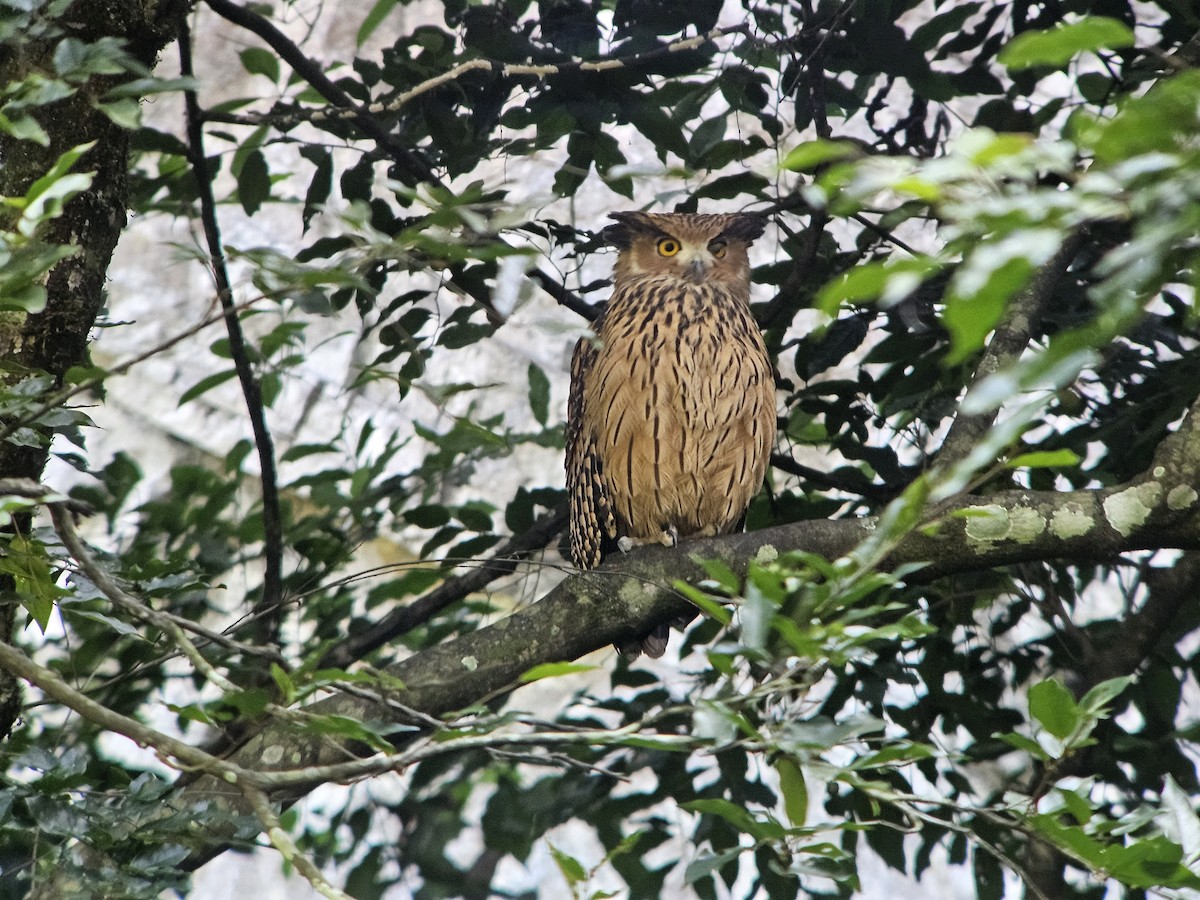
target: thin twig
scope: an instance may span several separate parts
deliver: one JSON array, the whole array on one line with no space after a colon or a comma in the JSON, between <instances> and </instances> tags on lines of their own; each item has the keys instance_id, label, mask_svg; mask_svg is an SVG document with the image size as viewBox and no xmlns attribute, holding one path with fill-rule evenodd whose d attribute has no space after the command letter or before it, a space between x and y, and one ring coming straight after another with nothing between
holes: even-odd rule
<instances>
[{"instance_id":1,"label":"thin twig","mask_svg":"<svg viewBox=\"0 0 1200 900\"><path fill-rule=\"evenodd\" d=\"M620 728L583 731L555 731L520 734L494 734L467 735L441 740L423 739L401 752L382 754L342 762L278 771L259 771L252 784L269 792L328 783L350 783L389 772L400 772L426 760L469 751L513 747L588 746L625 746L629 739L636 739L641 744L651 740L662 750L718 752L717 748L706 745L704 740L689 734L665 733L644 733L644 722L640 721ZM766 749L758 744L742 741L738 745Z\"/></svg>"},{"instance_id":2,"label":"thin twig","mask_svg":"<svg viewBox=\"0 0 1200 900\"><path fill-rule=\"evenodd\" d=\"M204 317L193 325L142 352L137 354L98 374L83 379L69 387L59 390L30 412L6 422L0 430L0 441L5 441L19 429L33 424L47 412L62 407L68 400L100 385L109 377L123 375L135 366L185 341L204 329L225 319L226 313L222 311ZM264 299L260 296L242 302L235 307L237 313L247 310Z\"/></svg>"},{"instance_id":3,"label":"thin twig","mask_svg":"<svg viewBox=\"0 0 1200 900\"><path fill-rule=\"evenodd\" d=\"M771 467L800 478L806 482L823 488L837 490L848 494L878 501L890 501L902 491L904 486L882 485L876 484L860 473L855 477L846 477L816 469L802 464L782 453L773 453L770 459Z\"/></svg>"},{"instance_id":4,"label":"thin twig","mask_svg":"<svg viewBox=\"0 0 1200 900\"><path fill-rule=\"evenodd\" d=\"M264 792L247 784L242 784L242 791L248 803L261 823L269 841L287 863L294 865L296 869L321 896L335 900L354 900L350 896L331 884L309 858L301 852L278 818Z\"/></svg>"},{"instance_id":5,"label":"thin twig","mask_svg":"<svg viewBox=\"0 0 1200 900\"><path fill-rule=\"evenodd\" d=\"M243 777L254 779L254 774L234 764L210 755L195 747L118 713L95 701L68 685L56 672L39 665L14 646L0 641L0 666L37 687L43 694L77 713L85 719L108 731L126 736L140 746L153 748L164 757L170 757L184 766L202 770L226 780L237 780Z\"/></svg>"},{"instance_id":6,"label":"thin twig","mask_svg":"<svg viewBox=\"0 0 1200 900\"><path fill-rule=\"evenodd\" d=\"M67 505L49 499L48 489L42 489L47 494L44 498L57 534L81 571L114 606L125 611L133 617L158 629L171 636L183 652L194 662L199 655L195 647L182 633L183 628L192 631L208 642L248 655L263 656L281 665L286 661L277 653L255 645L244 644L203 626L157 610L129 594L96 561L76 531ZM234 685L227 685L224 690L239 690ZM216 680L224 683L224 677L218 676Z\"/></svg>"},{"instance_id":7,"label":"thin twig","mask_svg":"<svg viewBox=\"0 0 1200 900\"><path fill-rule=\"evenodd\" d=\"M195 90L185 90L185 101L189 150L199 197L202 220L218 297L224 311L231 356L244 397L259 462L262 499L264 572L262 590L257 606L264 609L277 609L282 599L283 530L273 441L267 424L261 389L253 371L234 301L223 249L223 244L216 216L216 205L210 172L204 150L203 125ZM180 26L179 45L181 72L186 79L193 75L190 28L185 17ZM279 615L266 617L262 643L269 645L277 642L280 625Z\"/></svg>"},{"instance_id":8,"label":"thin twig","mask_svg":"<svg viewBox=\"0 0 1200 900\"><path fill-rule=\"evenodd\" d=\"M792 265L780 286L774 298L767 303L759 317L759 325L765 329L776 324L776 320L784 309L793 304L812 268L824 230L829 220L827 213L823 210L810 210L810 226L805 230L801 239L799 251L793 259ZM782 222L779 227L783 228Z\"/></svg>"}]
</instances>

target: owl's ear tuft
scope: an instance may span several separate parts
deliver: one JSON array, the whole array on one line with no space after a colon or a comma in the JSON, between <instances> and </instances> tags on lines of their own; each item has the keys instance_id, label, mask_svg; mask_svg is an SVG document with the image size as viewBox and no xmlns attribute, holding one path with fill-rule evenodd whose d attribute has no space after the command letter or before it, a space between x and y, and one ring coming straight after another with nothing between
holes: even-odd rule
<instances>
[{"instance_id":1,"label":"owl's ear tuft","mask_svg":"<svg viewBox=\"0 0 1200 900\"><path fill-rule=\"evenodd\" d=\"M766 216L755 213L741 213L732 216L729 225L721 232L721 237L743 241L748 244L752 242L763 234L766 224Z\"/></svg>"},{"instance_id":2,"label":"owl's ear tuft","mask_svg":"<svg viewBox=\"0 0 1200 900\"><path fill-rule=\"evenodd\" d=\"M659 229L650 223L644 213L632 211L620 211L608 215L617 222L606 227L600 232L601 239L608 244L625 250L630 247L635 236L640 233L658 233Z\"/></svg>"},{"instance_id":3,"label":"owl's ear tuft","mask_svg":"<svg viewBox=\"0 0 1200 900\"><path fill-rule=\"evenodd\" d=\"M633 233L625 224L613 224L605 227L599 232L599 236L601 243L623 249L627 249L631 244Z\"/></svg>"}]
</instances>

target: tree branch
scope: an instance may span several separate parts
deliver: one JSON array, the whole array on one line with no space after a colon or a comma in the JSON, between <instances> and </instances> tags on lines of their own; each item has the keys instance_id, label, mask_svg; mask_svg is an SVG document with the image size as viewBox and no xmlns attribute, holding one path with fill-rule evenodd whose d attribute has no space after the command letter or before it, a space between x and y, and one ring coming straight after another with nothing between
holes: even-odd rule
<instances>
[{"instance_id":1,"label":"tree branch","mask_svg":"<svg viewBox=\"0 0 1200 900\"><path fill-rule=\"evenodd\" d=\"M161 733L135 720L114 711L74 689L52 670L40 666L19 650L5 642L0 642L0 666L36 686L49 698L108 731L126 736L140 746L148 746L176 760L176 765L201 768L205 771L233 773L234 779L240 772L237 767L210 755L185 742ZM253 777L252 773L244 773L249 777Z\"/></svg>"},{"instance_id":2,"label":"tree branch","mask_svg":"<svg viewBox=\"0 0 1200 900\"><path fill-rule=\"evenodd\" d=\"M423 624L443 609L482 589L498 578L515 570L520 560L545 547L566 526L567 512L561 511L540 517L525 533L511 537L493 555L468 574L449 578L408 605L396 609L366 630L352 635L330 649L320 661L319 668L345 668L371 651Z\"/></svg>"},{"instance_id":3,"label":"tree branch","mask_svg":"<svg viewBox=\"0 0 1200 900\"><path fill-rule=\"evenodd\" d=\"M982 356L971 383L976 384L1018 358L1027 348L1060 281L1077 254L1088 234L1086 227L1080 227L1066 237L1056 253L1036 274L1030 284L1011 301L1002 320ZM995 422L995 412L965 415L960 412L954 420L936 457L938 466L947 467L963 460L979 442Z\"/></svg>"},{"instance_id":4,"label":"tree branch","mask_svg":"<svg viewBox=\"0 0 1200 900\"><path fill-rule=\"evenodd\" d=\"M427 715L444 715L515 687L523 673L536 664L573 659L604 646L635 641L653 627L695 610L672 587L676 580L699 583L706 575L698 560L715 558L743 577L751 561L771 561L790 551L805 551L832 559L844 556L875 532L876 519L801 522L756 532L692 541L677 548L646 547L612 560L594 572L567 579L538 602L487 627L419 653L386 669L389 676L404 684L403 704ZM887 555L886 565L925 564L909 581L1045 558L1107 559L1129 550L1171 547L1200 550L1200 499L1192 487L1200 460L1189 457L1187 471L1161 464L1144 480L1114 488L1068 492L1013 491L981 498L965 498L946 509L934 526L908 532ZM319 766L344 760L347 749L270 725L234 753L233 760L244 769L262 768L285 748L293 766ZM334 714L362 720L397 717L367 696L337 696L306 707L312 714ZM205 775L181 790L176 801L185 805L202 799L241 812L241 794ZM188 863L196 867L220 850L208 847ZM298 799L303 791L279 797L285 801ZM1192 456L1200 457L1195 441Z\"/></svg>"},{"instance_id":5,"label":"tree branch","mask_svg":"<svg viewBox=\"0 0 1200 900\"><path fill-rule=\"evenodd\" d=\"M530 274L546 292L559 304L575 312L589 322L594 320L599 314L602 304L590 305L576 294L568 289L557 279L539 267L531 270Z\"/></svg>"},{"instance_id":6,"label":"tree branch","mask_svg":"<svg viewBox=\"0 0 1200 900\"><path fill-rule=\"evenodd\" d=\"M278 641L282 595L283 532L273 440L266 419L261 390L252 368L233 295L223 250L223 244L216 216L216 203L204 148L202 120L195 90L184 90L189 150L200 202L201 214L217 295L223 310L232 358L245 402L259 462L262 499L264 571L262 593L255 609L272 612L261 620L261 644L272 645ZM181 25L178 43L182 76L192 78L191 34L185 17Z\"/></svg>"},{"instance_id":7,"label":"tree branch","mask_svg":"<svg viewBox=\"0 0 1200 900\"><path fill-rule=\"evenodd\" d=\"M541 79L569 72L598 73L631 68L655 59L697 49L720 38L734 34L747 35L748 27L740 25L726 28L718 28L644 51L627 55L589 60L579 59L563 59L546 63L508 63L486 58L470 59L416 84L385 102L376 102L360 108L351 101L335 104L339 109L253 115L213 114L214 121L255 126L273 122L321 121L330 119L385 115L397 112L413 100L444 85L452 83L472 72L488 72L501 77L532 77ZM219 15L255 33L269 44L300 74L329 99L339 89L328 80L322 70L269 22L248 9L226 0L205 0ZM782 43L749 38L750 42L761 47Z\"/></svg>"},{"instance_id":8,"label":"tree branch","mask_svg":"<svg viewBox=\"0 0 1200 900\"><path fill-rule=\"evenodd\" d=\"M381 125L369 112L360 108L353 99L327 77L321 67L301 51L299 47L263 16L230 0L206 0L206 4L218 15L258 36L331 104L353 114L357 125L383 148L412 183L429 182L437 183L436 177L426 162L415 152L401 144L398 138Z\"/></svg>"}]
</instances>

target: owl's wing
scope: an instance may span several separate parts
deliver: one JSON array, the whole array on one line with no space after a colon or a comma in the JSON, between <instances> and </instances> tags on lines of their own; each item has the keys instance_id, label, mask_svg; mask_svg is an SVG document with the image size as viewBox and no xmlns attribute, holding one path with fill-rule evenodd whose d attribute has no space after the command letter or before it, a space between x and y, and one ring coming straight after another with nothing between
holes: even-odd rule
<instances>
[{"instance_id":1,"label":"owl's wing","mask_svg":"<svg viewBox=\"0 0 1200 900\"><path fill-rule=\"evenodd\" d=\"M578 341L572 356L566 437L566 479L569 502L569 530L571 558L582 569L595 568L606 554L614 549L617 529L610 499L603 483L602 463L596 451L590 416L597 413L587 409L584 402L585 386L592 372L598 352L591 339L585 336Z\"/></svg>"}]
</instances>

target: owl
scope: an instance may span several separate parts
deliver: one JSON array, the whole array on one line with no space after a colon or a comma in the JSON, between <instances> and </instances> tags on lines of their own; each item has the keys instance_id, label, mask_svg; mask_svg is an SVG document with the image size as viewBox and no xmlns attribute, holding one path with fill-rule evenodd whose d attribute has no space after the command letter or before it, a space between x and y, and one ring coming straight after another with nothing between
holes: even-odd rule
<instances>
[{"instance_id":1,"label":"owl","mask_svg":"<svg viewBox=\"0 0 1200 900\"><path fill-rule=\"evenodd\" d=\"M717 535L741 529L748 506L763 481L775 435L775 391L772 369L761 334L750 310L750 267L747 247L763 232L764 220L751 214L708 215L619 212L601 236L618 249L612 298L593 326L594 334L578 341L572 359L568 413L566 459L571 557L579 568L594 569L613 549L648 543L675 544L679 538ZM662 656L669 629L664 625L642 639L640 649L653 657Z\"/></svg>"}]
</instances>

